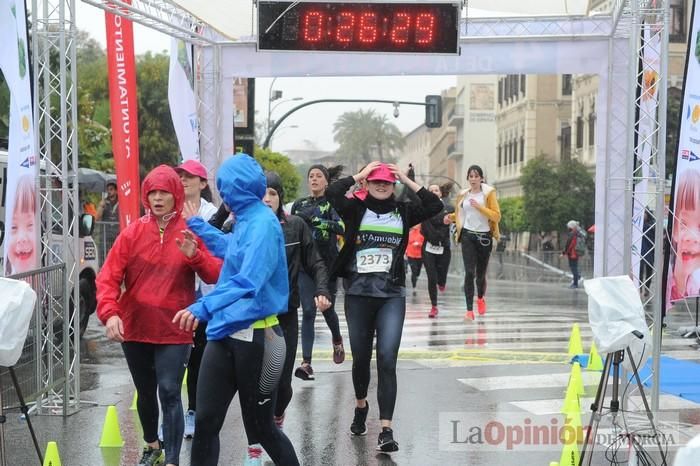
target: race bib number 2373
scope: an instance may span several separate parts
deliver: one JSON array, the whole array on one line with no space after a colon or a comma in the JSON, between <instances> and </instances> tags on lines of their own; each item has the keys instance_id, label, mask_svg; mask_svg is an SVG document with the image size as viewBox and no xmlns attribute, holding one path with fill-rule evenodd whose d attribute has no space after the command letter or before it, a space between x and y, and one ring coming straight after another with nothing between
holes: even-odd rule
<instances>
[{"instance_id":1,"label":"race bib number 2373","mask_svg":"<svg viewBox=\"0 0 700 466\"><path fill-rule=\"evenodd\" d=\"M356 253L357 266L357 270L360 274L365 273L388 272L390 271L392 260L392 249L388 248L371 248L367 249L361 250Z\"/></svg>"}]
</instances>

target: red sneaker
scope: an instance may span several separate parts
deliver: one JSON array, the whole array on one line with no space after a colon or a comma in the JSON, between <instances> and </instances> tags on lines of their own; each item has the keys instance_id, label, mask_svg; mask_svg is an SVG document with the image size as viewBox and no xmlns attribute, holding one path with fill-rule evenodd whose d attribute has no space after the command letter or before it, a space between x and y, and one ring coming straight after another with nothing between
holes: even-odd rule
<instances>
[{"instance_id":1,"label":"red sneaker","mask_svg":"<svg viewBox=\"0 0 700 466\"><path fill-rule=\"evenodd\" d=\"M438 288L440 292L445 292L446 288L446 286L444 285L438 285Z\"/></svg>"},{"instance_id":2,"label":"red sneaker","mask_svg":"<svg viewBox=\"0 0 700 466\"><path fill-rule=\"evenodd\" d=\"M432 306L428 316L429 318L433 318L437 317L438 313L438 309L436 306Z\"/></svg>"},{"instance_id":3,"label":"red sneaker","mask_svg":"<svg viewBox=\"0 0 700 466\"><path fill-rule=\"evenodd\" d=\"M486 303L484 299L485 298L477 298L477 304L478 314L480 315L484 315L486 311Z\"/></svg>"},{"instance_id":4,"label":"red sneaker","mask_svg":"<svg viewBox=\"0 0 700 466\"><path fill-rule=\"evenodd\" d=\"M473 310L467 310L467 311L465 315L465 320L471 320L471 321L475 320L475 316Z\"/></svg>"}]
</instances>

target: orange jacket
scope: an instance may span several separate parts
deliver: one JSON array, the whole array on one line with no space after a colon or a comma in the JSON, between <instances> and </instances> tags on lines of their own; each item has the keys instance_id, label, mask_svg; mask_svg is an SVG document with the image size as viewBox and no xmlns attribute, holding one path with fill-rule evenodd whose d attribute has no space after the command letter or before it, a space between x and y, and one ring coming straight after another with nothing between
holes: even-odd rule
<instances>
[{"instance_id":1,"label":"orange jacket","mask_svg":"<svg viewBox=\"0 0 700 466\"><path fill-rule=\"evenodd\" d=\"M417 259L422 259L422 247L424 242L424 238L421 232L420 224L413 227L409 231L409 235L408 242L406 250L406 256L410 258Z\"/></svg>"}]
</instances>

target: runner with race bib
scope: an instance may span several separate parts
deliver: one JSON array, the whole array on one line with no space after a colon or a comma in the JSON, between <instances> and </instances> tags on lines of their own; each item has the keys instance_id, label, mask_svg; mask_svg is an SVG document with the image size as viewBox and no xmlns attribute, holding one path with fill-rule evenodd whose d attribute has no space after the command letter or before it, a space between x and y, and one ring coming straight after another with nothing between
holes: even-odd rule
<instances>
[{"instance_id":1,"label":"runner with race bib","mask_svg":"<svg viewBox=\"0 0 700 466\"><path fill-rule=\"evenodd\" d=\"M398 443L394 440L391 426L397 391L396 366L405 313L405 267L403 258L407 243L409 228L440 212L443 206L439 198L411 180L394 165L372 162L354 176L341 179L327 187L326 196L345 223L345 242L331 271L332 276L346 277L345 310L353 359L352 376L356 399L354 419L350 428L352 435L367 435L366 420L370 407L366 400L370 378L370 365L375 332L377 336L377 365L378 377L377 394L381 427L377 449L384 452L398 451ZM413 202L398 202L394 195L394 184L397 180L416 193L417 200ZM368 193L364 200L354 197L348 198L344 195L354 184L368 180Z\"/></svg>"}]
</instances>

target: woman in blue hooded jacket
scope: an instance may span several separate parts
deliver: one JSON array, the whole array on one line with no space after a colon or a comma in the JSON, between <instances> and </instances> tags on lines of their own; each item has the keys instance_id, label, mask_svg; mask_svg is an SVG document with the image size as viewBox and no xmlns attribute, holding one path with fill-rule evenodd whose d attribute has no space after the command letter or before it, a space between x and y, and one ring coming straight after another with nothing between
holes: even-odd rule
<instances>
[{"instance_id":1,"label":"woman in blue hooded jacket","mask_svg":"<svg viewBox=\"0 0 700 466\"><path fill-rule=\"evenodd\" d=\"M224 202L237 218L233 233L225 234L198 217L187 219L188 227L202 239L212 253L224 261L217 285L212 292L177 313L173 321L185 330L192 331L200 321L207 321L207 343L200 369L197 398L196 427L191 453L191 466L218 465L220 431L230 402L238 391L244 425L249 436L257 438L276 464L299 465L296 454L290 441L273 421L275 393L285 359L285 340L276 315L286 312L289 292L284 238L278 218L262 201L266 188L266 180L262 169L253 158L245 154L238 154L226 161L218 170L216 184Z\"/></svg>"}]
</instances>

